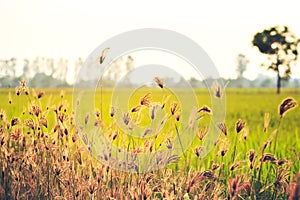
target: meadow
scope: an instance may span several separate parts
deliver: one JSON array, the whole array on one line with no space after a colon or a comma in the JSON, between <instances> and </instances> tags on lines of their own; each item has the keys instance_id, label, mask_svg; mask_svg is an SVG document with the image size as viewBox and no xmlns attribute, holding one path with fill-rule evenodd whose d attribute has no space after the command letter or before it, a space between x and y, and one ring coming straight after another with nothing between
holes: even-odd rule
<instances>
[{"instance_id":1,"label":"meadow","mask_svg":"<svg viewBox=\"0 0 300 200\"><path fill-rule=\"evenodd\" d=\"M274 89L226 89L226 117L224 122L218 125L222 133L207 156L201 158L201 145L207 136L207 127L210 121L210 95L205 89L194 89L199 105L199 113L203 111L203 117L197 121L196 130L196 136L188 149L180 156L171 158L168 166L160 169L143 173L123 172L105 165L90 155L86 147L87 143L81 136L76 126L73 114L73 89L29 89L24 82L19 89L0 89L0 96L0 199L298 199L300 194L300 138L299 134L300 122L300 109L296 105L300 100L300 92L296 89L283 89L281 95L276 95ZM95 114L95 126L104 127L106 137L113 143L125 148L129 151L142 152L153 152L162 146L173 148L169 138L176 135L176 131L171 131L167 128L181 120L180 105L175 106L176 97L169 97L164 108L169 115L166 127L161 131L167 133L157 136L153 141L150 137L146 142L139 138L129 144L130 139L112 123L111 89L102 89L102 102L96 105L100 109ZM138 105L148 92L143 90L137 93L130 105L130 118L134 118L139 112L149 113L151 102L157 101L164 104L159 88L151 91L151 99L145 98L144 104ZM141 118L141 123L146 123L150 119ZM179 88L176 94L185 93Z\"/></svg>"}]
</instances>

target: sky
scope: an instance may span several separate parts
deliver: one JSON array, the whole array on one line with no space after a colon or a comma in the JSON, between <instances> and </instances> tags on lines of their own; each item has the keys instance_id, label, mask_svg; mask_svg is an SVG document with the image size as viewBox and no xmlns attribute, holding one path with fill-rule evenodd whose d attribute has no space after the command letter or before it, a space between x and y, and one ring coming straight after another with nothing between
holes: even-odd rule
<instances>
[{"instance_id":1,"label":"sky","mask_svg":"<svg viewBox=\"0 0 300 200\"><path fill-rule=\"evenodd\" d=\"M260 73L272 76L273 73L259 67L260 63L264 61L264 55L260 54L258 50L251 45L251 41L255 33L271 26L278 25L287 25L300 38L300 3L296 0L281 1L277 0L263 0L241 1L233 0L219 1L215 0L205 1L198 1L154 0L148 1L134 0L118 1L114 0L104 1L88 1L53 0L49 1L31 0L0 0L0 59L7 59L11 57L24 58L34 58L38 56L58 58L62 57L67 58L71 61L78 57L86 58L95 48L108 39L123 32L141 28L159 28L168 29L183 34L198 43L207 53L215 64L221 76L227 78L236 78L236 58L239 53L245 54L250 61L245 76L253 80ZM293 77L300 78L300 64L298 67L293 69ZM142 57L136 59L136 65L143 63Z\"/></svg>"}]
</instances>

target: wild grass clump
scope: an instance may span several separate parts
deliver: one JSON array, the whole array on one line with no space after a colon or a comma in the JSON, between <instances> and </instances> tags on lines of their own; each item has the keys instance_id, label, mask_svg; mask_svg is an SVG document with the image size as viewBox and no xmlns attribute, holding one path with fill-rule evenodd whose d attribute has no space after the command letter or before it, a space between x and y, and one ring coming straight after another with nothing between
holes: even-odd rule
<instances>
[{"instance_id":1,"label":"wild grass clump","mask_svg":"<svg viewBox=\"0 0 300 200\"><path fill-rule=\"evenodd\" d=\"M236 118L236 123L230 124L217 121L216 125L222 133L216 142L213 151L207 156L202 158L203 149L201 145L207 136L208 132L207 125L198 122L204 117L209 118L213 111L206 105L196 110L197 118L192 118L190 123L197 123L196 137L192 145L184 152L184 156L179 157L175 155L171 156L167 162L172 163L167 167L141 174L122 172L111 168L102 164L90 155L84 144L89 144L88 138L84 137L80 139L70 104L65 93L58 94L58 101L52 100L52 95L48 96L46 91L35 91L28 88L24 80L14 93L9 93L6 107L0 109L0 199L227 199L299 199L300 193L300 176L299 168L295 167L299 160L299 149L293 149L296 156L286 157L277 151L281 124L286 123L282 121L288 111L296 107L297 103L292 97L284 99L279 106L279 116L272 116L266 113L262 120L261 127L267 139L256 144L250 143L249 139L255 133L244 119ZM141 143L126 138L121 130L101 118L101 111L95 111L96 121L94 126L102 126L107 131L106 136L116 145L132 142L129 150L136 152L154 151L163 146L169 149L173 148L172 138L177 135L175 128L181 119L181 109L179 103L169 97L163 98L158 107L153 104L153 94L146 93L137 100L138 104L132 107L122 118L125 125L130 125L132 120L139 119L142 115L143 110L149 111L151 120L155 119L157 109L165 109L169 116L166 123L173 128L162 138L154 134L154 139L145 137L151 134L151 129L144 133L145 141ZM116 109L113 105L107 113L107 119L115 117ZM157 77L155 80L160 89L164 89L164 82ZM270 117L278 118L278 124L270 126ZM216 97L221 98L221 91L219 87L216 92ZM86 125L92 119L88 114L85 118Z\"/></svg>"}]
</instances>

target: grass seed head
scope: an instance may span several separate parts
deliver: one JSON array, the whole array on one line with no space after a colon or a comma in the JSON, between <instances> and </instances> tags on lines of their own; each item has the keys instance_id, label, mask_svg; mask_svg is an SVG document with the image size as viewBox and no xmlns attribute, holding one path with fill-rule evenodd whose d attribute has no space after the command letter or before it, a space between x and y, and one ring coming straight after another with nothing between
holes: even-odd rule
<instances>
[{"instance_id":1,"label":"grass seed head","mask_svg":"<svg viewBox=\"0 0 300 200\"><path fill-rule=\"evenodd\" d=\"M40 107L36 105L32 105L30 109L29 113L36 116L37 118L41 112L41 108Z\"/></svg>"},{"instance_id":2,"label":"grass seed head","mask_svg":"<svg viewBox=\"0 0 300 200\"><path fill-rule=\"evenodd\" d=\"M270 161L270 162L274 163L276 160L275 156L273 154L267 153L265 154L263 154L261 158L261 161L264 162Z\"/></svg>"},{"instance_id":3,"label":"grass seed head","mask_svg":"<svg viewBox=\"0 0 300 200\"><path fill-rule=\"evenodd\" d=\"M16 117L13 117L11 121L11 126L14 126L20 123L20 119Z\"/></svg>"},{"instance_id":4,"label":"grass seed head","mask_svg":"<svg viewBox=\"0 0 300 200\"><path fill-rule=\"evenodd\" d=\"M101 65L104 61L108 52L110 49L108 46L107 48L103 49L100 56L99 61L99 62Z\"/></svg>"},{"instance_id":5,"label":"grass seed head","mask_svg":"<svg viewBox=\"0 0 300 200\"><path fill-rule=\"evenodd\" d=\"M263 131L266 132L267 132L268 126L269 126L270 118L270 114L269 113L265 113L264 118L264 127Z\"/></svg>"},{"instance_id":6,"label":"grass seed head","mask_svg":"<svg viewBox=\"0 0 300 200\"><path fill-rule=\"evenodd\" d=\"M217 98L221 98L222 94L220 86L218 85L216 89L215 90L215 95Z\"/></svg>"},{"instance_id":7,"label":"grass seed head","mask_svg":"<svg viewBox=\"0 0 300 200\"><path fill-rule=\"evenodd\" d=\"M240 131L242 131L245 126L246 122L244 121L245 120L239 119L238 120L236 123L236 133L240 133Z\"/></svg>"},{"instance_id":8,"label":"grass seed head","mask_svg":"<svg viewBox=\"0 0 300 200\"><path fill-rule=\"evenodd\" d=\"M234 179L230 179L229 182L229 192L228 190L229 196L232 197L228 199L232 199L237 196L238 196L239 192L239 186L241 178L241 176L239 175Z\"/></svg>"},{"instance_id":9,"label":"grass seed head","mask_svg":"<svg viewBox=\"0 0 300 200\"><path fill-rule=\"evenodd\" d=\"M162 109L164 109L165 106L169 100L171 96L172 95L169 95L165 98L164 98L161 108Z\"/></svg>"},{"instance_id":10,"label":"grass seed head","mask_svg":"<svg viewBox=\"0 0 300 200\"><path fill-rule=\"evenodd\" d=\"M43 127L48 128L48 122L46 117L42 116L41 118L40 116L39 125L41 126L45 126Z\"/></svg>"},{"instance_id":11,"label":"grass seed head","mask_svg":"<svg viewBox=\"0 0 300 200\"><path fill-rule=\"evenodd\" d=\"M227 128L224 122L221 122L217 124L218 126L218 127L225 136L227 136Z\"/></svg>"},{"instance_id":12,"label":"grass seed head","mask_svg":"<svg viewBox=\"0 0 300 200\"><path fill-rule=\"evenodd\" d=\"M129 113L124 113L123 117L123 121L125 125L128 125L130 121L130 117Z\"/></svg>"},{"instance_id":13,"label":"grass seed head","mask_svg":"<svg viewBox=\"0 0 300 200\"><path fill-rule=\"evenodd\" d=\"M168 149L172 149L173 143L171 139L169 138L167 138L165 144L166 142L166 146Z\"/></svg>"},{"instance_id":14,"label":"grass seed head","mask_svg":"<svg viewBox=\"0 0 300 200\"><path fill-rule=\"evenodd\" d=\"M5 137L0 135L0 144L2 147L5 143L5 140L4 142Z\"/></svg>"},{"instance_id":15,"label":"grass seed head","mask_svg":"<svg viewBox=\"0 0 300 200\"><path fill-rule=\"evenodd\" d=\"M255 157L255 151L254 150L250 150L249 152L249 156L248 157L250 162L253 162Z\"/></svg>"},{"instance_id":16,"label":"grass seed head","mask_svg":"<svg viewBox=\"0 0 300 200\"><path fill-rule=\"evenodd\" d=\"M14 138L12 139L16 141L19 140L20 136L22 132L23 131L19 128L15 129L11 134L11 137Z\"/></svg>"},{"instance_id":17,"label":"grass seed head","mask_svg":"<svg viewBox=\"0 0 300 200\"><path fill-rule=\"evenodd\" d=\"M227 153L228 149L222 149L221 151L221 155L223 158L226 154Z\"/></svg>"},{"instance_id":18,"label":"grass seed head","mask_svg":"<svg viewBox=\"0 0 300 200\"><path fill-rule=\"evenodd\" d=\"M22 88L26 88L26 80L24 78L20 83L20 87Z\"/></svg>"},{"instance_id":19,"label":"grass seed head","mask_svg":"<svg viewBox=\"0 0 300 200\"><path fill-rule=\"evenodd\" d=\"M201 157L204 151L204 147L202 146L198 146L200 147L196 147L194 150L194 152L197 157Z\"/></svg>"},{"instance_id":20,"label":"grass seed head","mask_svg":"<svg viewBox=\"0 0 300 200\"><path fill-rule=\"evenodd\" d=\"M16 87L15 90L17 96L19 96L20 95L22 91L20 87Z\"/></svg>"},{"instance_id":21,"label":"grass seed head","mask_svg":"<svg viewBox=\"0 0 300 200\"><path fill-rule=\"evenodd\" d=\"M154 77L154 80L157 85L161 88L164 88L164 82L161 78L157 77Z\"/></svg>"},{"instance_id":22,"label":"grass seed head","mask_svg":"<svg viewBox=\"0 0 300 200\"><path fill-rule=\"evenodd\" d=\"M263 150L262 148L263 152L267 147L269 145L269 141L266 141L263 146Z\"/></svg>"},{"instance_id":23,"label":"grass seed head","mask_svg":"<svg viewBox=\"0 0 300 200\"><path fill-rule=\"evenodd\" d=\"M150 112L150 116L151 120L154 120L155 118L156 113L161 106L158 104L153 104L155 105L151 105Z\"/></svg>"},{"instance_id":24,"label":"grass seed head","mask_svg":"<svg viewBox=\"0 0 300 200\"><path fill-rule=\"evenodd\" d=\"M2 109L0 109L0 120L6 121L6 111Z\"/></svg>"},{"instance_id":25,"label":"grass seed head","mask_svg":"<svg viewBox=\"0 0 300 200\"><path fill-rule=\"evenodd\" d=\"M72 140L74 144L77 140L78 138L78 136L75 132L72 136Z\"/></svg>"},{"instance_id":26,"label":"grass seed head","mask_svg":"<svg viewBox=\"0 0 300 200\"><path fill-rule=\"evenodd\" d=\"M239 163L235 163L231 166L230 170L233 171L238 168L236 167L239 167Z\"/></svg>"},{"instance_id":27,"label":"grass seed head","mask_svg":"<svg viewBox=\"0 0 300 200\"><path fill-rule=\"evenodd\" d=\"M95 112L95 116L98 118L101 116L101 112L98 110Z\"/></svg>"},{"instance_id":28,"label":"grass seed head","mask_svg":"<svg viewBox=\"0 0 300 200\"><path fill-rule=\"evenodd\" d=\"M86 114L84 122L86 126L89 120L89 114Z\"/></svg>"},{"instance_id":29,"label":"grass seed head","mask_svg":"<svg viewBox=\"0 0 300 200\"><path fill-rule=\"evenodd\" d=\"M37 95L38 99L42 98L43 96L44 98L45 92L43 91L39 91Z\"/></svg>"},{"instance_id":30,"label":"grass seed head","mask_svg":"<svg viewBox=\"0 0 300 200\"><path fill-rule=\"evenodd\" d=\"M131 109L131 112L137 112L141 109L141 105L139 105L135 106L135 107Z\"/></svg>"},{"instance_id":31,"label":"grass seed head","mask_svg":"<svg viewBox=\"0 0 300 200\"><path fill-rule=\"evenodd\" d=\"M149 107L149 106L151 102L151 93L147 93L145 96L140 99L140 104L143 106Z\"/></svg>"},{"instance_id":32,"label":"grass seed head","mask_svg":"<svg viewBox=\"0 0 300 200\"><path fill-rule=\"evenodd\" d=\"M75 155L75 157L77 161L81 166L82 164L82 159L80 151L79 153L78 151Z\"/></svg>"},{"instance_id":33,"label":"grass seed head","mask_svg":"<svg viewBox=\"0 0 300 200\"><path fill-rule=\"evenodd\" d=\"M64 134L67 135L68 135L69 132L67 128L64 128Z\"/></svg>"},{"instance_id":34,"label":"grass seed head","mask_svg":"<svg viewBox=\"0 0 300 200\"><path fill-rule=\"evenodd\" d=\"M117 131L112 135L112 139L113 141L116 140L119 134L119 131Z\"/></svg>"},{"instance_id":35,"label":"grass seed head","mask_svg":"<svg viewBox=\"0 0 300 200\"><path fill-rule=\"evenodd\" d=\"M204 112L210 114L212 113L212 111L208 106L204 106L202 107L197 111L200 112Z\"/></svg>"},{"instance_id":36,"label":"grass seed head","mask_svg":"<svg viewBox=\"0 0 300 200\"><path fill-rule=\"evenodd\" d=\"M115 117L114 116L116 112L116 107L112 106L111 108L110 115L111 117Z\"/></svg>"},{"instance_id":37,"label":"grass seed head","mask_svg":"<svg viewBox=\"0 0 300 200\"><path fill-rule=\"evenodd\" d=\"M203 177L205 177L207 179L212 179L216 176L214 176L214 172L210 170L206 170L201 173Z\"/></svg>"},{"instance_id":38,"label":"grass seed head","mask_svg":"<svg viewBox=\"0 0 300 200\"><path fill-rule=\"evenodd\" d=\"M280 118L284 117L284 116L287 112L293 108L295 108L297 106L297 102L291 97L287 97L289 98L284 99L280 105L279 106L279 110Z\"/></svg>"},{"instance_id":39,"label":"grass seed head","mask_svg":"<svg viewBox=\"0 0 300 200\"><path fill-rule=\"evenodd\" d=\"M31 118L25 121L25 125L29 127L30 129L35 130L36 127L35 124L34 120Z\"/></svg>"},{"instance_id":40,"label":"grass seed head","mask_svg":"<svg viewBox=\"0 0 300 200\"><path fill-rule=\"evenodd\" d=\"M277 160L277 165L280 166L281 166L289 162L289 161L283 158L281 158Z\"/></svg>"},{"instance_id":41,"label":"grass seed head","mask_svg":"<svg viewBox=\"0 0 300 200\"><path fill-rule=\"evenodd\" d=\"M173 102L171 105L170 110L172 115L176 114L175 113L179 108L178 102Z\"/></svg>"},{"instance_id":42,"label":"grass seed head","mask_svg":"<svg viewBox=\"0 0 300 200\"><path fill-rule=\"evenodd\" d=\"M64 105L65 104L61 103L58 108L58 111L62 111L63 107L64 109Z\"/></svg>"},{"instance_id":43,"label":"grass seed head","mask_svg":"<svg viewBox=\"0 0 300 200\"><path fill-rule=\"evenodd\" d=\"M180 157L179 155L172 155L168 157L166 161L166 163L167 165L173 163L178 162L178 161Z\"/></svg>"},{"instance_id":44,"label":"grass seed head","mask_svg":"<svg viewBox=\"0 0 300 200\"><path fill-rule=\"evenodd\" d=\"M29 94L29 89L27 87L23 89L24 92L27 97Z\"/></svg>"},{"instance_id":45,"label":"grass seed head","mask_svg":"<svg viewBox=\"0 0 300 200\"><path fill-rule=\"evenodd\" d=\"M65 95L65 92L62 90L61 89L60 95L61 99L63 99Z\"/></svg>"},{"instance_id":46,"label":"grass seed head","mask_svg":"<svg viewBox=\"0 0 300 200\"><path fill-rule=\"evenodd\" d=\"M249 133L249 129L250 128L246 127L245 126L244 131L243 138L245 142L247 140Z\"/></svg>"},{"instance_id":47,"label":"grass seed head","mask_svg":"<svg viewBox=\"0 0 300 200\"><path fill-rule=\"evenodd\" d=\"M152 132L152 129L151 128L147 128L144 132L143 137L144 137Z\"/></svg>"},{"instance_id":48,"label":"grass seed head","mask_svg":"<svg viewBox=\"0 0 300 200\"><path fill-rule=\"evenodd\" d=\"M181 120L180 119L180 115L181 117L180 112L176 112L175 115L176 122L177 121Z\"/></svg>"},{"instance_id":49,"label":"grass seed head","mask_svg":"<svg viewBox=\"0 0 300 200\"><path fill-rule=\"evenodd\" d=\"M8 95L8 103L11 104L12 104L12 99L11 92L9 92Z\"/></svg>"},{"instance_id":50,"label":"grass seed head","mask_svg":"<svg viewBox=\"0 0 300 200\"><path fill-rule=\"evenodd\" d=\"M197 135L200 141L201 139L201 142L208 133L208 128L206 127L202 129L200 128L198 128Z\"/></svg>"},{"instance_id":51,"label":"grass seed head","mask_svg":"<svg viewBox=\"0 0 300 200\"><path fill-rule=\"evenodd\" d=\"M212 170L214 171L218 169L220 166L220 165L214 163L212 166Z\"/></svg>"}]
</instances>

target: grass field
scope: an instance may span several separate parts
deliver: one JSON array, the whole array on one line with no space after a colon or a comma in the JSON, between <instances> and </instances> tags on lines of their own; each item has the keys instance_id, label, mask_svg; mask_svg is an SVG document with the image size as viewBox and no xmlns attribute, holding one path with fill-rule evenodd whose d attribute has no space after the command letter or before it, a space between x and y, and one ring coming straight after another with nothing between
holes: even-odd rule
<instances>
[{"instance_id":1,"label":"grass field","mask_svg":"<svg viewBox=\"0 0 300 200\"><path fill-rule=\"evenodd\" d=\"M286 97L292 97L298 103L300 99L300 92L296 89L283 89L281 95L276 95L274 89L226 89L226 117L224 123L228 132L223 131L208 155L201 158L201 145L206 136L206 128L209 124L211 115L206 112L204 117L197 122L195 139L188 149L179 157L173 157L168 167L145 173L133 173L123 172L104 165L91 156L84 146L88 146L86 142L81 140L72 113L72 89L29 89L23 86L21 95L17 95L15 89L0 89L0 167L1 171L0 184L0 199L155 199L258 199L296 199L300 189L300 144L299 140L300 116L300 108L291 109L287 108L284 117L280 118L278 107ZM182 111L173 107L177 97L171 96L164 108L170 117L162 131L157 137L145 139L128 137L114 124L111 115L111 89L104 89L102 99L96 95L96 106L99 112L93 119L97 120L96 126L102 127L105 131L105 136L114 144L129 151L142 152L150 152L171 144L168 138L176 137L175 125L181 120L180 116ZM129 106L129 111L137 105L144 108L136 112L130 112L130 119L137 118L149 113L150 106L139 105L140 100L148 91L141 90L135 94ZM211 106L209 93L205 90L195 89L200 109L204 105ZM163 95L159 89L151 90L151 102L158 102L163 103ZM140 124L147 124L152 119L140 117ZM177 90L176 95L184 94L184 90ZM175 110L172 116L171 109ZM29 90L29 95L24 94Z\"/></svg>"}]
</instances>

